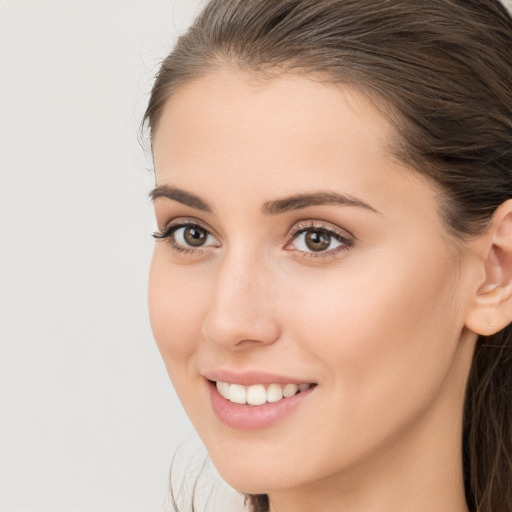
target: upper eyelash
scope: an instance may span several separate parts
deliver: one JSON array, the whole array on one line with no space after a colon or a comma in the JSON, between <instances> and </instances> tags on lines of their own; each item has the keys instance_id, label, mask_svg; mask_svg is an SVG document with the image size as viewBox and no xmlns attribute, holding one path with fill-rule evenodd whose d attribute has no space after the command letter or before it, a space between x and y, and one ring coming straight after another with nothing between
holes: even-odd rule
<instances>
[{"instance_id":1,"label":"upper eyelash","mask_svg":"<svg viewBox=\"0 0 512 512\"><path fill-rule=\"evenodd\" d=\"M177 243L171 239L174 232L183 227L195 227L206 231L207 233L212 234L210 230L205 227L198 222L192 220L188 220L171 221L161 230L153 232L151 236L157 240L167 240L173 251L180 253L183 255L190 254L197 254L203 252L208 248L205 247L199 247L195 248L183 246Z\"/></svg>"},{"instance_id":2,"label":"upper eyelash","mask_svg":"<svg viewBox=\"0 0 512 512\"><path fill-rule=\"evenodd\" d=\"M353 247L355 242L355 238L352 234L347 235L341 233L332 227L316 224L313 220L306 223L299 222L292 230L288 236L292 241L300 234L310 230L322 231L343 244L331 250L319 252L314 252L298 251L302 259L317 260L315 261L331 258L341 252L346 251ZM288 245L291 242L287 242Z\"/></svg>"},{"instance_id":3,"label":"upper eyelash","mask_svg":"<svg viewBox=\"0 0 512 512\"><path fill-rule=\"evenodd\" d=\"M172 221L166 225L165 225L163 229L152 233L151 236L156 239L166 239L170 237L174 232L180 228L185 227L195 227L206 231L211 234L210 230L209 230L198 222L194 221L180 220L182 221L174 222Z\"/></svg>"},{"instance_id":4,"label":"upper eyelash","mask_svg":"<svg viewBox=\"0 0 512 512\"><path fill-rule=\"evenodd\" d=\"M288 240L287 245L289 243L300 234L313 229L324 232L333 237L344 244L332 250L316 253L303 252L302 256L306 258L325 258L341 250L346 250L354 245L354 238L351 234L349 238L332 227L317 224L313 221L309 221L305 223L301 222L297 223L292 229L287 236ZM196 227L204 230L211 234L211 231L196 221L181 220L177 222L170 222L161 230L153 232L151 236L158 240L162 240L169 239L176 230L183 227ZM189 248L176 244L171 244L174 250L184 253L192 253L206 250L201 247L195 248Z\"/></svg>"},{"instance_id":5,"label":"upper eyelash","mask_svg":"<svg viewBox=\"0 0 512 512\"><path fill-rule=\"evenodd\" d=\"M174 225L166 225L162 230L158 230L153 232L151 236L156 239L165 239L169 237L172 233L175 227Z\"/></svg>"},{"instance_id":6,"label":"upper eyelash","mask_svg":"<svg viewBox=\"0 0 512 512\"><path fill-rule=\"evenodd\" d=\"M330 227L323 225L316 225L313 221L309 221L307 224L299 223L294 226L289 235L289 237L293 238L302 233L313 229L318 231L322 231L337 239L339 241L349 246L353 245L354 241L353 242L354 237L351 235L348 236L341 233L332 227Z\"/></svg>"}]
</instances>

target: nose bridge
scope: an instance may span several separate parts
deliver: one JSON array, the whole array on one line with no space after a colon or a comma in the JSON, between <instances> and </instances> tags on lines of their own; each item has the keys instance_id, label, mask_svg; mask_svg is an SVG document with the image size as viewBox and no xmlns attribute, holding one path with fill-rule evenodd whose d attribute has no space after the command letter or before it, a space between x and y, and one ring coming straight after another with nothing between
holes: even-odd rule
<instances>
[{"instance_id":1,"label":"nose bridge","mask_svg":"<svg viewBox=\"0 0 512 512\"><path fill-rule=\"evenodd\" d=\"M262 344L271 343L279 337L279 328L272 302L271 270L262 257L258 257L245 248L239 248L228 253L219 263L209 310L204 322L203 331L204 336L213 344L220 347L231 348L246 346L252 344Z\"/></svg>"}]
</instances>

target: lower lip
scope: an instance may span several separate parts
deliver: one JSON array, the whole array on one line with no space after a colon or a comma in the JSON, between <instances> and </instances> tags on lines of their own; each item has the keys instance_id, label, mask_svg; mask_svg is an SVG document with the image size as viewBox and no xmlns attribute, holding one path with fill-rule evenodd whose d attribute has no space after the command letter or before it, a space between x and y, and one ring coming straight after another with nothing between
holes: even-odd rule
<instances>
[{"instance_id":1,"label":"lower lip","mask_svg":"<svg viewBox=\"0 0 512 512\"><path fill-rule=\"evenodd\" d=\"M267 428L273 425L290 414L301 405L306 398L312 393L316 386L288 398L284 398L279 401L256 406L237 404L231 402L220 395L214 383L208 381L211 402L214 412L222 423L231 428L241 430L257 430Z\"/></svg>"}]
</instances>

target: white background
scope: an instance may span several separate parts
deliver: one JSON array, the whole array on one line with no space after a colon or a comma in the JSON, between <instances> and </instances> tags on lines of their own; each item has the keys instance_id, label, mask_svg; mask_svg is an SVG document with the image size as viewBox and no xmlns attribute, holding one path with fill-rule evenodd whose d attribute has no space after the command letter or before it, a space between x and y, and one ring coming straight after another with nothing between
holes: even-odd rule
<instances>
[{"instance_id":1,"label":"white background","mask_svg":"<svg viewBox=\"0 0 512 512\"><path fill-rule=\"evenodd\" d=\"M150 512L164 510L170 461L178 445L192 436L192 430L172 389L151 334L146 307L146 280L152 245L152 213L147 194L153 184L150 158L137 143L137 131L157 65L169 50L178 32L190 23L199 5L198 1L141 0L0 0L0 475L0 512Z\"/></svg>"},{"instance_id":2,"label":"white background","mask_svg":"<svg viewBox=\"0 0 512 512\"><path fill-rule=\"evenodd\" d=\"M159 512L165 509L170 462L177 448L194 434L173 392L150 331L146 303L146 281L151 250L152 212L146 196L153 183L150 158L137 143L137 132L155 71L179 32L191 22L200 4L193 0L0 0L0 512ZM193 469L202 463L201 447L187 444L182 459ZM175 473L178 488L185 496L192 486L182 465ZM227 512L236 506L220 506L212 497L201 511ZM214 487L213 496L221 499L225 492Z\"/></svg>"}]
</instances>

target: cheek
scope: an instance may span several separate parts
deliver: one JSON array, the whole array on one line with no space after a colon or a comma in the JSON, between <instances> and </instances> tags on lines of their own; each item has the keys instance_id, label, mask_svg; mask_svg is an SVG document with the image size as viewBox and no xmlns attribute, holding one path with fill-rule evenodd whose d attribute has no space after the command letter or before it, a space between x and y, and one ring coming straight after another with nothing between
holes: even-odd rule
<instances>
[{"instance_id":1,"label":"cheek","mask_svg":"<svg viewBox=\"0 0 512 512\"><path fill-rule=\"evenodd\" d=\"M361 415L374 415L377 410L385 415L391 399L401 396L405 415L407 407L419 407L432 397L448 372L457 347L457 342L463 322L455 297L457 267L450 258L428 258L420 253L415 258L405 257L400 262L395 253L388 258L383 254L372 258L372 263L353 266L337 275L326 276L313 287L306 285L313 281L303 274L304 281L290 294L296 298L294 311L295 327L292 336L313 359L320 360L327 370L325 377L340 393L351 412L360 411ZM289 316L287 324L292 325L293 318Z\"/></svg>"},{"instance_id":2,"label":"cheek","mask_svg":"<svg viewBox=\"0 0 512 512\"><path fill-rule=\"evenodd\" d=\"M154 337L170 376L175 384L178 374L189 368L189 363L197 351L197 345L201 336L201 317L206 297L204 281L199 278L196 272L189 270L184 266L171 265L167 260L164 248L157 247L153 256L149 276L148 298L150 319Z\"/></svg>"}]
</instances>

